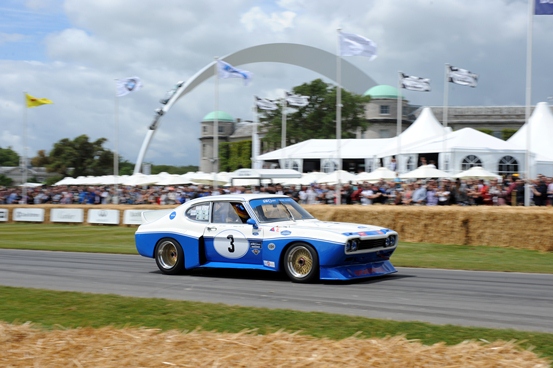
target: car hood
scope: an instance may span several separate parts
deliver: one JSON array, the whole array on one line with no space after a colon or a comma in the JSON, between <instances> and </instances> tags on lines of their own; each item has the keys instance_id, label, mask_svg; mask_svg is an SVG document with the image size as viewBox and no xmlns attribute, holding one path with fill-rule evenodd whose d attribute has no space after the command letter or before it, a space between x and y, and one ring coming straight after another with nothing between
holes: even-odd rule
<instances>
[{"instance_id":1,"label":"car hood","mask_svg":"<svg viewBox=\"0 0 553 368\"><path fill-rule=\"evenodd\" d=\"M303 220L295 222L288 222L270 227L270 231L282 232L287 230L292 231L299 231L306 232L315 231L318 233L331 233L348 237L351 236L364 236L383 235L391 231L389 229L377 226L353 223L335 222L312 220Z\"/></svg>"}]
</instances>

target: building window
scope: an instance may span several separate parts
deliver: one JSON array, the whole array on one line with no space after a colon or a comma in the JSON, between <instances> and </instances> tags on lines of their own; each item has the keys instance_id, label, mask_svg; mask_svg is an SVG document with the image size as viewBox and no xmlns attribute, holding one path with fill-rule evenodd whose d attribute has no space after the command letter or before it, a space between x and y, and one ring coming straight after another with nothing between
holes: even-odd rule
<instances>
[{"instance_id":1,"label":"building window","mask_svg":"<svg viewBox=\"0 0 553 368\"><path fill-rule=\"evenodd\" d=\"M380 115L390 115L390 106L388 105L381 105L380 108Z\"/></svg>"},{"instance_id":2,"label":"building window","mask_svg":"<svg viewBox=\"0 0 553 368\"><path fill-rule=\"evenodd\" d=\"M220 133L224 133L225 131L224 126L218 126L218 132Z\"/></svg>"},{"instance_id":3,"label":"building window","mask_svg":"<svg viewBox=\"0 0 553 368\"><path fill-rule=\"evenodd\" d=\"M206 157L206 144L202 144L202 157Z\"/></svg>"},{"instance_id":4,"label":"building window","mask_svg":"<svg viewBox=\"0 0 553 368\"><path fill-rule=\"evenodd\" d=\"M475 166L482 166L482 162L477 156L473 155L468 155L463 159L461 167L461 170L467 170Z\"/></svg>"},{"instance_id":5,"label":"building window","mask_svg":"<svg viewBox=\"0 0 553 368\"><path fill-rule=\"evenodd\" d=\"M498 166L498 174L503 176L507 176L519 172L519 169L518 162L514 157L510 156L505 156L500 159Z\"/></svg>"},{"instance_id":6,"label":"building window","mask_svg":"<svg viewBox=\"0 0 553 368\"><path fill-rule=\"evenodd\" d=\"M390 130L388 129L381 129L380 128L379 133L380 138L390 138L391 136Z\"/></svg>"},{"instance_id":7,"label":"building window","mask_svg":"<svg viewBox=\"0 0 553 368\"><path fill-rule=\"evenodd\" d=\"M205 126L202 126L202 129L203 133L207 133L207 126L203 125Z\"/></svg>"}]
</instances>

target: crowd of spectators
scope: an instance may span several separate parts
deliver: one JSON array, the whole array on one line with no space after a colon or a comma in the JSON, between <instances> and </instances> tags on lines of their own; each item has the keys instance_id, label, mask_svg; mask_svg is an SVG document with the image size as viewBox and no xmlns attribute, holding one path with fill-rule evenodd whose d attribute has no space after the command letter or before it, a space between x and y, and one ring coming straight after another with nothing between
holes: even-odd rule
<instances>
[{"instance_id":1,"label":"crowd of spectators","mask_svg":"<svg viewBox=\"0 0 553 368\"><path fill-rule=\"evenodd\" d=\"M272 193L289 195L301 204L335 204L337 200L336 186L314 183L306 186L285 186L281 184L243 187L239 186L214 188L208 185L162 186L134 187L120 186L116 188L112 186L60 186L28 188L24 191L19 187L0 187L0 204L94 204L177 205L198 197L236 193ZM357 183L349 182L341 186L341 203L365 205L381 204L396 205L460 205L464 206L481 205L499 206L504 205L525 205L526 182L517 176L510 176L502 180L464 179L451 180L447 179L435 180L402 181L398 179L390 181L381 180L375 183L363 182ZM529 183L531 204L537 206L553 205L553 178L540 175Z\"/></svg>"}]
</instances>

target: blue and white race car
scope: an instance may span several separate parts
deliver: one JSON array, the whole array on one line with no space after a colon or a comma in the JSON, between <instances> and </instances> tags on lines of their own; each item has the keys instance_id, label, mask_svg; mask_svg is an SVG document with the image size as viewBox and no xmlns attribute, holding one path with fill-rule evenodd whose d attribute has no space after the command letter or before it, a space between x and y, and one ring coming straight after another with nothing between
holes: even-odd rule
<instances>
[{"instance_id":1,"label":"blue and white race car","mask_svg":"<svg viewBox=\"0 0 553 368\"><path fill-rule=\"evenodd\" d=\"M170 211L145 211L142 215L143 222L135 233L136 248L142 256L154 258L160 270L166 274L178 274L195 268L222 268L284 271L293 282L309 282L317 280L346 280L384 275L397 272L389 260L398 243L398 234L390 229L361 224L319 221L288 196L251 194L213 196L194 199Z\"/></svg>"}]
</instances>

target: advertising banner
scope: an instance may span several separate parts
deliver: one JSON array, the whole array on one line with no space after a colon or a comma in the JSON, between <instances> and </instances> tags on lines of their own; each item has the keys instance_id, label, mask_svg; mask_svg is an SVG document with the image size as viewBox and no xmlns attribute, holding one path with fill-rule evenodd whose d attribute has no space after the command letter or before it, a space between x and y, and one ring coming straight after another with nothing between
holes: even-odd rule
<instances>
[{"instance_id":1,"label":"advertising banner","mask_svg":"<svg viewBox=\"0 0 553 368\"><path fill-rule=\"evenodd\" d=\"M84 211L85 210L81 209L54 208L56 209L51 209L50 214L50 222L61 222L78 223L82 223L84 220Z\"/></svg>"},{"instance_id":2,"label":"advertising banner","mask_svg":"<svg viewBox=\"0 0 553 368\"><path fill-rule=\"evenodd\" d=\"M104 224L112 224L116 225L119 224L119 210L94 209L89 209L88 214L87 223Z\"/></svg>"},{"instance_id":3,"label":"advertising banner","mask_svg":"<svg viewBox=\"0 0 553 368\"><path fill-rule=\"evenodd\" d=\"M0 222L7 222L8 220L9 214L8 209L0 209Z\"/></svg>"},{"instance_id":4,"label":"advertising banner","mask_svg":"<svg viewBox=\"0 0 553 368\"><path fill-rule=\"evenodd\" d=\"M125 210L124 213L123 218L123 222L124 224L133 225L140 225L142 222L141 213L146 210Z\"/></svg>"},{"instance_id":5,"label":"advertising banner","mask_svg":"<svg viewBox=\"0 0 553 368\"><path fill-rule=\"evenodd\" d=\"M15 208L13 212L13 221L32 222L44 222L44 218L45 210L41 208Z\"/></svg>"}]
</instances>

